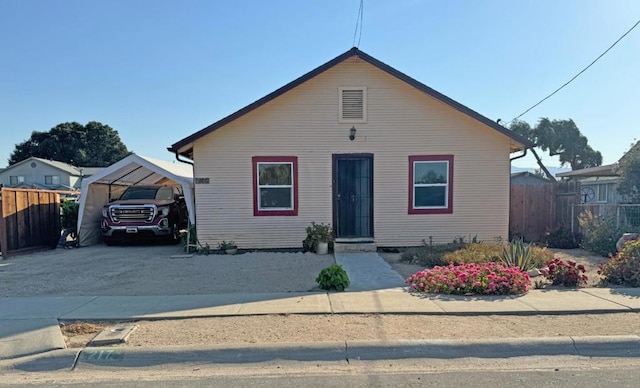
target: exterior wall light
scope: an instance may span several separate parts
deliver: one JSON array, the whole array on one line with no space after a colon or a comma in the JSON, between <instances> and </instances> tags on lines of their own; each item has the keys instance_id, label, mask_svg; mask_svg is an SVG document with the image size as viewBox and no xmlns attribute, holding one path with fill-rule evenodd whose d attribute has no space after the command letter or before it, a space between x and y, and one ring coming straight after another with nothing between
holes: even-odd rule
<instances>
[{"instance_id":1,"label":"exterior wall light","mask_svg":"<svg viewBox=\"0 0 640 388\"><path fill-rule=\"evenodd\" d=\"M355 126L352 126L349 133L349 138L352 142L355 138L356 132L356 130Z\"/></svg>"}]
</instances>

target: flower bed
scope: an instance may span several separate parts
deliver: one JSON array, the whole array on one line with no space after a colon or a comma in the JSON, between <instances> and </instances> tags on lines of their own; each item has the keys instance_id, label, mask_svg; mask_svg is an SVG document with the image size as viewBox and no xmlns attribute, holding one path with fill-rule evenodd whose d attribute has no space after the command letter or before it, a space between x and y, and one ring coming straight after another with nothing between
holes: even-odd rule
<instances>
[{"instance_id":1,"label":"flower bed","mask_svg":"<svg viewBox=\"0 0 640 388\"><path fill-rule=\"evenodd\" d=\"M451 264L447 266L439 266L414 273L405 282L415 291L429 293L466 295L474 294L495 295L506 295L523 294L528 291L530 280L529 275L513 265L508 267L501 263L490 262L486 263L473 263L457 265Z\"/></svg>"}]
</instances>

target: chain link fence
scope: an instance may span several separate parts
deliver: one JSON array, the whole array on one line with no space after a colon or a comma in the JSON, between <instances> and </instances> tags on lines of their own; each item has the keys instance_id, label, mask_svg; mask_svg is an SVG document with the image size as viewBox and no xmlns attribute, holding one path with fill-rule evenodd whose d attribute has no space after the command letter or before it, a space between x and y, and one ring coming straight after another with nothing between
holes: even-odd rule
<instances>
[{"instance_id":1,"label":"chain link fence","mask_svg":"<svg viewBox=\"0 0 640 388\"><path fill-rule=\"evenodd\" d=\"M617 228L630 232L636 232L640 231L640 204L571 204L571 229L573 233L581 233L578 219L580 215L589 212L595 217L602 219L614 220Z\"/></svg>"}]
</instances>

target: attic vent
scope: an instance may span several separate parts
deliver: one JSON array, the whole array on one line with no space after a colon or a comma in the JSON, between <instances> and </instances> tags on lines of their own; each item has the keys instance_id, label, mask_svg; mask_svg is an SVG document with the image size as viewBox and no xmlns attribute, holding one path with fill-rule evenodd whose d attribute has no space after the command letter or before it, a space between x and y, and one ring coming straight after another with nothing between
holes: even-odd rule
<instances>
[{"instance_id":1,"label":"attic vent","mask_svg":"<svg viewBox=\"0 0 640 388\"><path fill-rule=\"evenodd\" d=\"M366 97L367 91L366 87L341 87L339 90L339 96L340 102L339 106L340 110L339 115L339 122L348 123L361 123L366 122Z\"/></svg>"}]
</instances>

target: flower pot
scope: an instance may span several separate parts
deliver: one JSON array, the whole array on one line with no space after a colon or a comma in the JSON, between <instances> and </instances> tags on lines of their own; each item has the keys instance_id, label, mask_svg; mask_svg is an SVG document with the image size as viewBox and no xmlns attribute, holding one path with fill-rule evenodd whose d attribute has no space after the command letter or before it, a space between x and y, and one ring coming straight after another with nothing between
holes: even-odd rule
<instances>
[{"instance_id":1,"label":"flower pot","mask_svg":"<svg viewBox=\"0 0 640 388\"><path fill-rule=\"evenodd\" d=\"M316 253L322 255L323 255L328 253L328 242L318 242L316 246Z\"/></svg>"},{"instance_id":2,"label":"flower pot","mask_svg":"<svg viewBox=\"0 0 640 388\"><path fill-rule=\"evenodd\" d=\"M236 254L238 249L236 248L228 248L230 249L225 249L225 253L231 255Z\"/></svg>"}]
</instances>

